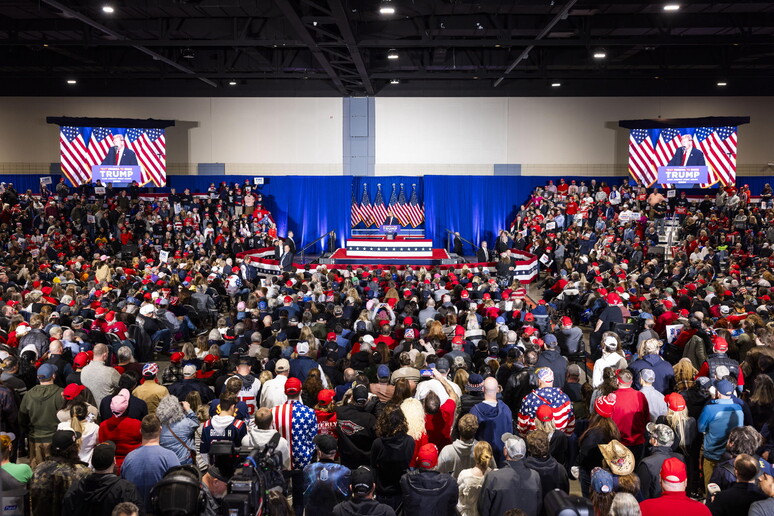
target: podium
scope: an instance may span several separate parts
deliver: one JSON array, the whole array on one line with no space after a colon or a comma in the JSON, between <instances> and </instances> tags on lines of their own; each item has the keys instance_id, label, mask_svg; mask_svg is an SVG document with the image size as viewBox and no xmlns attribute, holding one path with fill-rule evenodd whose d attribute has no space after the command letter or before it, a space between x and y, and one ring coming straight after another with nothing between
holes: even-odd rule
<instances>
[{"instance_id":1,"label":"podium","mask_svg":"<svg viewBox=\"0 0 774 516\"><path fill-rule=\"evenodd\" d=\"M401 227L397 225L381 225L380 228L381 232L385 235L385 240L394 240L399 231L400 231Z\"/></svg>"},{"instance_id":2,"label":"podium","mask_svg":"<svg viewBox=\"0 0 774 516\"><path fill-rule=\"evenodd\" d=\"M707 166L662 166L658 168L658 176L657 183L662 184L673 185L677 188L693 188L700 184L707 184L709 181L709 170Z\"/></svg>"}]
</instances>

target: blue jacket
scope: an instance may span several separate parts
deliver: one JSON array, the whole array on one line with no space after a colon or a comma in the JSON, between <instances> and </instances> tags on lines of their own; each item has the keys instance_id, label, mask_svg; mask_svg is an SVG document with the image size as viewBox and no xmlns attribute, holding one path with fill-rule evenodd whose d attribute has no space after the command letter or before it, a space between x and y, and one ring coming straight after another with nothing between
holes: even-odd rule
<instances>
[{"instance_id":1,"label":"blue jacket","mask_svg":"<svg viewBox=\"0 0 774 516\"><path fill-rule=\"evenodd\" d=\"M317 362L309 356L300 356L290 361L290 376L299 379L302 383L306 380L308 373L313 369L317 368L318 366Z\"/></svg>"},{"instance_id":2,"label":"blue jacket","mask_svg":"<svg viewBox=\"0 0 774 516\"><path fill-rule=\"evenodd\" d=\"M663 394L668 394L674 390L675 381L673 368L669 363L659 356L654 354L649 354L632 362L629 368L635 373L633 385L635 389L639 390L641 386L639 379L639 373L644 369L650 369L654 371L655 375L655 381L652 387Z\"/></svg>"},{"instance_id":3,"label":"blue jacket","mask_svg":"<svg viewBox=\"0 0 774 516\"><path fill-rule=\"evenodd\" d=\"M704 457L714 461L719 461L724 453L730 431L734 428L743 426L744 420L742 409L730 399L717 399L705 406L698 421L698 430L704 434Z\"/></svg>"},{"instance_id":4,"label":"blue jacket","mask_svg":"<svg viewBox=\"0 0 774 516\"><path fill-rule=\"evenodd\" d=\"M491 445L495 460L500 468L506 463L503 454L503 444L501 438L502 434L507 432L509 433L513 432L513 417L510 409L503 401L498 400L496 405L494 406L486 402L481 402L477 404L471 409L470 413L476 416L479 422L479 426L476 435L476 439L486 441Z\"/></svg>"},{"instance_id":5,"label":"blue jacket","mask_svg":"<svg viewBox=\"0 0 774 516\"><path fill-rule=\"evenodd\" d=\"M194 434L199 426L199 421L195 413L189 410L186 414L184 418L168 426L163 426L160 435L160 445L176 454L181 464L183 465L192 463L191 455L189 450L196 451L194 439ZM170 426L172 431L178 437L176 438L170 431ZM181 443L178 438L184 442Z\"/></svg>"}]
</instances>

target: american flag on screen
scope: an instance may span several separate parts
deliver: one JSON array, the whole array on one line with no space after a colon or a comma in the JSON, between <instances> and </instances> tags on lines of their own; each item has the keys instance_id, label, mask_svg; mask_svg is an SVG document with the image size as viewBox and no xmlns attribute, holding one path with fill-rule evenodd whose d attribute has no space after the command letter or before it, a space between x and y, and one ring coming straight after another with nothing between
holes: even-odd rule
<instances>
[{"instance_id":1,"label":"american flag on screen","mask_svg":"<svg viewBox=\"0 0 774 516\"><path fill-rule=\"evenodd\" d=\"M89 155L90 155L92 164L98 164L102 163L113 144L112 141L113 135L110 128L96 127L92 129L88 144Z\"/></svg>"},{"instance_id":2,"label":"american flag on screen","mask_svg":"<svg viewBox=\"0 0 774 516\"><path fill-rule=\"evenodd\" d=\"M670 128L661 130L659 136L655 151L656 163L657 166L666 166L675 154L677 150L681 145L680 139L681 135L677 129Z\"/></svg>"},{"instance_id":3,"label":"american flag on screen","mask_svg":"<svg viewBox=\"0 0 774 516\"><path fill-rule=\"evenodd\" d=\"M354 189L352 189L351 210L351 227L354 228L362 219L360 212L360 208L357 202Z\"/></svg>"},{"instance_id":4,"label":"american flag on screen","mask_svg":"<svg viewBox=\"0 0 774 516\"><path fill-rule=\"evenodd\" d=\"M376 197L374 203L372 207L372 214L375 226L379 226L383 225L387 215L387 210L384 201L381 188L381 184L378 184Z\"/></svg>"},{"instance_id":5,"label":"american flag on screen","mask_svg":"<svg viewBox=\"0 0 774 516\"><path fill-rule=\"evenodd\" d=\"M424 222L425 215L424 214L424 207L419 204L416 183L412 187L412 192L410 200L408 206L408 211L411 224L415 228Z\"/></svg>"},{"instance_id":6,"label":"american flag on screen","mask_svg":"<svg viewBox=\"0 0 774 516\"><path fill-rule=\"evenodd\" d=\"M645 186L650 186L655 183L658 177L657 170L654 160L655 149L651 140L649 131L645 129L634 129L630 131L629 152L629 172L632 177Z\"/></svg>"},{"instance_id":7,"label":"american flag on screen","mask_svg":"<svg viewBox=\"0 0 774 516\"><path fill-rule=\"evenodd\" d=\"M142 169L141 185L152 181L157 187L166 186L166 156L164 130L155 128L151 129L141 129L133 128L127 130L126 137L128 147L136 153L138 161Z\"/></svg>"},{"instance_id":8,"label":"american flag on screen","mask_svg":"<svg viewBox=\"0 0 774 516\"><path fill-rule=\"evenodd\" d=\"M61 170L71 183L76 186L91 181L91 158L87 146L80 128L71 126L62 126L60 133L60 150Z\"/></svg>"},{"instance_id":9,"label":"american flag on screen","mask_svg":"<svg viewBox=\"0 0 774 516\"><path fill-rule=\"evenodd\" d=\"M725 185L731 185L735 183L736 177L737 135L737 127L705 127L697 129L695 136L697 147L704 153L707 164L710 168L709 173L710 185L719 181Z\"/></svg>"},{"instance_id":10,"label":"american flag on screen","mask_svg":"<svg viewBox=\"0 0 774 516\"><path fill-rule=\"evenodd\" d=\"M359 208L361 220L367 228L372 225L374 220L373 210L368 193L366 184L364 184Z\"/></svg>"}]
</instances>

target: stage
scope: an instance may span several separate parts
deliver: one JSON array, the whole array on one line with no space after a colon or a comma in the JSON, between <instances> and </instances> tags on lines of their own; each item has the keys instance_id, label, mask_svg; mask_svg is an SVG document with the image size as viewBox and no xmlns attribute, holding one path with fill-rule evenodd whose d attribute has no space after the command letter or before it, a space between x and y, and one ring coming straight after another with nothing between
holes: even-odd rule
<instances>
[{"instance_id":1,"label":"stage","mask_svg":"<svg viewBox=\"0 0 774 516\"><path fill-rule=\"evenodd\" d=\"M424 253L420 256L414 256L407 253L402 253L398 256L390 257L381 252L377 252L372 255L358 253L354 256L344 248L339 248L325 260L330 260L329 264L358 265L374 266L377 265L409 265L430 266L446 264L462 263L462 260L454 260L452 263L452 258L446 250L434 248L428 254Z\"/></svg>"}]
</instances>

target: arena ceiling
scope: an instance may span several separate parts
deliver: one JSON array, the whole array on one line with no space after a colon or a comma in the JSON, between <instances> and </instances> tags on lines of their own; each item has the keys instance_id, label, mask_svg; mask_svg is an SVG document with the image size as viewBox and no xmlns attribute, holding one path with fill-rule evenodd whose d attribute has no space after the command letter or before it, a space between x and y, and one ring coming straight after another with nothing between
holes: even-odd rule
<instances>
[{"instance_id":1,"label":"arena ceiling","mask_svg":"<svg viewBox=\"0 0 774 516\"><path fill-rule=\"evenodd\" d=\"M664 2L563 0L108 0L1 0L0 5L0 95L155 96L399 96L771 95L774 76L774 3L742 0L721 2L676 0ZM679 4L678 10L664 10L667 4ZM395 9L393 14L382 14L382 8Z\"/></svg>"}]
</instances>

